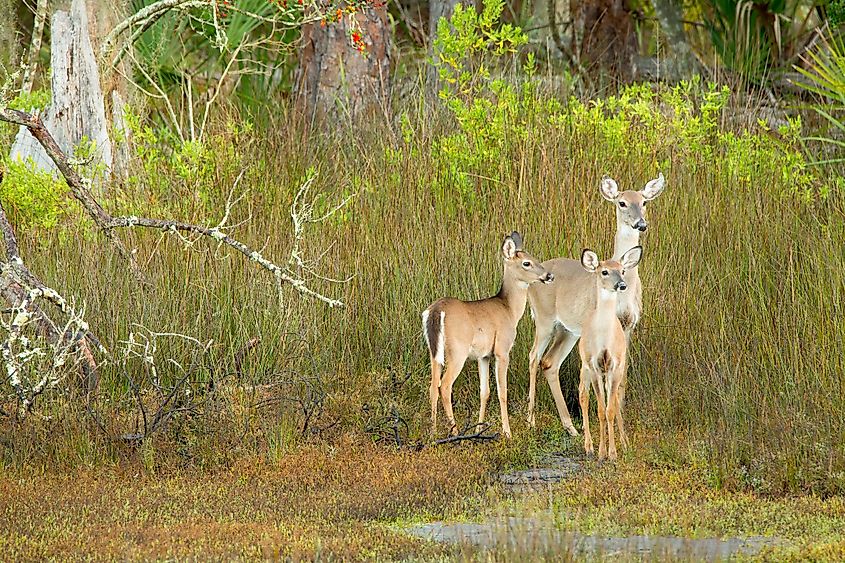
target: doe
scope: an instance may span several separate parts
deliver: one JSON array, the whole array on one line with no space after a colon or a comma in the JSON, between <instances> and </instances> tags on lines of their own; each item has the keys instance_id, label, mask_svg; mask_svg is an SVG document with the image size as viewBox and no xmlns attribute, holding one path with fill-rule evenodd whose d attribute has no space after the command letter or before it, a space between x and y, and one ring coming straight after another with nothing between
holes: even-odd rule
<instances>
[{"instance_id":1,"label":"doe","mask_svg":"<svg viewBox=\"0 0 845 563\"><path fill-rule=\"evenodd\" d=\"M558 258L546 261L541 265L554 274L556 281L553 286L533 286L529 291L529 302L535 326L534 343L529 355L529 377L528 422L533 428L535 424L534 409L537 373L540 369L547 380L562 424L572 437L578 434L572 422L560 385L559 369L581 335L586 314L593 309L595 296L592 279L575 259ZM632 190L620 191L616 182L608 177L603 178L600 187L601 195L613 204L616 210L616 228L613 259L619 261L625 252L638 245L641 233L647 229L646 204L661 194L665 185L664 175L660 174L657 178L650 181L639 191ZM627 279L629 290L617 298L617 313L628 340L641 315L642 305L642 284L636 267L629 271ZM624 386L621 392L621 401L624 402Z\"/></svg>"},{"instance_id":2,"label":"doe","mask_svg":"<svg viewBox=\"0 0 845 563\"><path fill-rule=\"evenodd\" d=\"M477 359L480 382L480 399L479 424L483 423L490 391L489 370L491 358L496 358L496 381L504 437L511 438L507 406L507 374L510 352L515 339L517 325L525 310L529 285L536 282L551 283L554 278L537 260L522 249L522 236L516 231L505 237L502 247L504 270L501 288L497 296L475 301L464 301L452 298L442 298L430 305L422 314L423 330L430 354L431 370L430 400L431 406L432 436L436 431L438 394L442 400L444 410L453 435L458 433L452 407L452 388L467 359ZM440 377L445 365L445 376Z\"/></svg>"},{"instance_id":3,"label":"doe","mask_svg":"<svg viewBox=\"0 0 845 563\"><path fill-rule=\"evenodd\" d=\"M600 437L598 458L615 460L617 456L614 428L614 421L618 422L621 444L627 448L627 441L622 414L621 391L625 387L627 339L617 312L618 294L629 289L624 274L637 266L642 256L642 246L637 246L624 253L619 261L613 260L600 261L593 251L586 249L582 252L581 264L594 278L596 299L594 308L585 319L579 344L581 363L581 372L579 388L579 399L583 423L585 451L589 454L593 454L593 445L589 427L589 394L591 385L597 397Z\"/></svg>"}]
</instances>

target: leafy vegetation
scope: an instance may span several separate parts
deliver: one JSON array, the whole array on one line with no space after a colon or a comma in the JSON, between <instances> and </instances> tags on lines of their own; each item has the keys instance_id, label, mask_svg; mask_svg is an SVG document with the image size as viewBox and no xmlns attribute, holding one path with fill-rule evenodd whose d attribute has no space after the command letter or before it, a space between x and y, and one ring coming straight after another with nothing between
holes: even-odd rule
<instances>
[{"instance_id":1,"label":"leafy vegetation","mask_svg":"<svg viewBox=\"0 0 845 563\"><path fill-rule=\"evenodd\" d=\"M537 510L550 504L562 527L588 532L710 535L761 534L786 538L790 543L767 557L841 559L845 485L845 396L842 392L845 210L840 108L818 107L829 128L821 133L805 112L779 119L758 109L748 91L695 78L675 84L633 84L600 94L575 90L569 76L554 88L542 79L539 57L519 50L528 40L520 29L500 22L506 4L494 0L480 11L458 7L451 22L440 21L434 52L441 88L436 101L415 84L387 110L358 123L313 129L285 98L261 99L291 62L283 54L298 31L287 27L278 43L239 59L232 52L267 29L235 11L218 38L201 9L185 20L161 19L139 36L135 80L162 89L151 108L126 114L132 160L125 182L111 186L101 199L115 213L173 216L212 226L226 215L237 237L268 256L291 256L290 268L319 262L323 276L313 284L340 292L347 308L333 311L282 290L215 246L153 230L126 235L151 284L139 289L121 259L79 215L63 184L24 163L5 161L0 197L19 233L22 256L32 270L86 311L86 320L111 353L101 367L100 394L87 402L73 375L38 399L38 416L18 420L13 397L0 404L0 550L14 558L84 558L92 547L105 558L495 558L526 554L458 552L407 538L390 524L423 518L480 518L497 509ZM608 173L625 189L638 189L662 171L667 190L649 209L650 230L644 236L645 313L633 339L626 408L635 450L616 467L587 465L586 476L517 506L500 497L486 476L502 467L525 466L549 448L579 451L578 443L563 437L550 394L540 382L537 431L524 423L531 322L523 319L511 361L509 391L515 441L486 448L419 449L428 434L428 356L419 331L419 312L440 294L472 299L495 293L502 273L498 249L503 233L517 228L538 257L576 256L586 246L608 254L615 226L612 211L598 193L599 178ZM803 37L800 28L773 36L765 21L794 21L810 14L804 3L720 3L711 31L722 62L756 81ZM842 43L836 34L808 54L805 89L842 105ZM325 223L295 232L290 212L304 179L313 183L317 216L344 199L351 203ZM458 424L477 413L477 381L470 366L455 387ZM199 118L217 72L232 60L241 79ZM576 353L561 368L564 394L574 404L578 364ZM143 435L171 388L178 404L172 418ZM254 13L296 20L302 8L259 2ZM38 91L9 107L42 107L50 97ZM82 142L73 156L80 162L96 147Z\"/></svg>"},{"instance_id":2,"label":"leafy vegetation","mask_svg":"<svg viewBox=\"0 0 845 563\"><path fill-rule=\"evenodd\" d=\"M88 304L89 324L98 327L107 346L117 346L132 330L132 323L213 341L209 360L225 373L235 352L255 334L264 341L250 359L247 377L260 384L279 373L300 372L302 341L290 338L291 331L304 335L310 369L324 377L346 424L366 426L363 404L378 404L385 372L410 374L397 402L414 435L424 435L427 361L418 331L418 314L434 295L450 294L469 299L494 292L500 275L496 252L502 225L522 230L533 251L541 257L574 255L584 246L610 248L613 215L596 192L601 173L611 172L624 188L638 188L662 170L670 183L665 196L650 210L653 227L645 237L646 315L633 343L629 415L647 428L673 429L695 441L706 440L717 483L771 493L811 489L824 494L843 491L845 468L838 417L813 414L842 412L841 396L828 391L838 383L843 341L838 323L842 287L840 242L845 235L842 192L821 169L808 169L799 141L800 121L775 129L755 121L734 129L732 94L722 88L691 83L661 90L641 85L602 100L560 102L531 92L496 99L504 114L519 116L527 103L536 108L528 136L525 120L503 120L499 137L476 136L479 150L495 150L500 162L473 180L478 194L472 206L454 206L449 221L442 218L444 194L433 188L442 171L434 149L452 132L431 135L426 112L407 108L403 136L397 143L382 123L355 132L301 142L284 135L217 124L211 145L189 146L170 153L145 153L131 183L158 189L126 191L113 204L133 210L153 204L196 221L209 221L209 202L224 202L241 169L246 169L238 188L252 195L248 207L235 212L235 221L249 213L254 219L237 233L272 254L285 255L288 240L280 234L266 238L265 224L288 230L286 210L307 168L318 173L315 188L330 197L358 193L348 218L309 234L311 249L331 248L323 261L331 278L356 273L342 289L349 308L339 313L287 298L281 310L276 295L243 264L217 258L213 249L181 251L181 242L138 234L139 257L165 300L138 300L122 267L94 237L69 246L57 239L25 248L28 262L61 290ZM514 350L511 383L512 411L524 409L530 326L524 321ZM471 374L457 382L458 418L467 420L478 398ZM567 396L573 397L577 377L574 358L561 370ZM553 411L547 392L541 388L539 407L549 425ZM104 385L121 394L122 376L117 372L105 376ZM148 151L158 143L153 129L136 150ZM181 362L177 345L160 350ZM14 448L5 450L8 462L20 459ZM502 148L501 139L521 139Z\"/></svg>"}]
</instances>

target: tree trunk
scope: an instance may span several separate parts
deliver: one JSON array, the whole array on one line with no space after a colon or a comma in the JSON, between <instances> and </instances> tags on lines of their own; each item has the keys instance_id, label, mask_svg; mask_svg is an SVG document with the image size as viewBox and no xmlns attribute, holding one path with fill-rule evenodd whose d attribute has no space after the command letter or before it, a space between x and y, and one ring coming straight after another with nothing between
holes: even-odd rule
<instances>
[{"instance_id":1,"label":"tree trunk","mask_svg":"<svg viewBox=\"0 0 845 563\"><path fill-rule=\"evenodd\" d=\"M37 68L37 64L42 42L44 26L47 14L48 4L48 0L38 0L36 8L28 57L21 88L21 94L28 94L31 92Z\"/></svg>"},{"instance_id":2,"label":"tree trunk","mask_svg":"<svg viewBox=\"0 0 845 563\"><path fill-rule=\"evenodd\" d=\"M666 43L671 56L665 58L664 66L667 77L671 81L678 81L691 76L700 70L700 64L688 42L684 27L682 8L675 0L652 0L657 18Z\"/></svg>"},{"instance_id":3,"label":"tree trunk","mask_svg":"<svg viewBox=\"0 0 845 563\"><path fill-rule=\"evenodd\" d=\"M298 106L310 118L326 116L339 109L352 117L359 117L378 105L386 102L390 89L390 32L385 5L377 6L368 4L352 15L344 15L341 21L325 25L310 23L303 26L299 66L296 73L295 93ZM360 34L360 40L355 43L356 34Z\"/></svg>"},{"instance_id":4,"label":"tree trunk","mask_svg":"<svg viewBox=\"0 0 845 563\"><path fill-rule=\"evenodd\" d=\"M572 35L573 46L572 52L577 54L580 64L587 69L600 68L609 72L623 81L630 81L636 73L635 58L637 51L637 40L634 31L633 19L626 0L573 0L571 12L578 31Z\"/></svg>"},{"instance_id":5,"label":"tree trunk","mask_svg":"<svg viewBox=\"0 0 845 563\"><path fill-rule=\"evenodd\" d=\"M471 2L456 0L431 0L429 4L429 39L430 45L433 44L436 35L438 23L441 18L449 19L452 15L455 7L458 3L462 3L466 8L475 4Z\"/></svg>"},{"instance_id":6,"label":"tree trunk","mask_svg":"<svg viewBox=\"0 0 845 563\"><path fill-rule=\"evenodd\" d=\"M474 2L461 2L458 0L430 0L429 5L429 41L428 50L432 58L437 57L434 48L434 43L437 36L437 29L440 18L450 19L452 15L455 7L459 2L470 7ZM427 65L426 85L429 93L436 93L439 88L439 77L437 69L433 64Z\"/></svg>"},{"instance_id":7,"label":"tree trunk","mask_svg":"<svg viewBox=\"0 0 845 563\"><path fill-rule=\"evenodd\" d=\"M53 17L51 25L52 102L46 110L43 120L47 127L52 132L61 150L67 154L73 154L74 149L84 138L94 143L93 163L104 165L103 182L107 181L112 165L112 149L109 137L103 96L100 85L98 65L88 35L87 15L84 0L73 0L70 13L59 11ZM57 174L57 167L38 142L24 126L20 128L11 151L12 158L32 158L38 168Z\"/></svg>"}]
</instances>

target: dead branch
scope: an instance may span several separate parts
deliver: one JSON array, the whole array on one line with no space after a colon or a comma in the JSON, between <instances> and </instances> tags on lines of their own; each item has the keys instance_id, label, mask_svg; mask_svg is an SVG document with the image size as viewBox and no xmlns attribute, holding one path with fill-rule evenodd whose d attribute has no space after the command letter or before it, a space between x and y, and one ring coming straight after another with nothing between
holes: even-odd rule
<instances>
[{"instance_id":1,"label":"dead branch","mask_svg":"<svg viewBox=\"0 0 845 563\"><path fill-rule=\"evenodd\" d=\"M211 7L216 4L208 0L161 0L145 7L118 24L103 40L100 52L101 66L112 52L116 43L121 35L131 28L139 27L142 33L167 13L172 10L187 10L193 8ZM136 31L132 36L133 41L141 35ZM119 60L112 61L112 66L116 65Z\"/></svg>"},{"instance_id":2,"label":"dead branch","mask_svg":"<svg viewBox=\"0 0 845 563\"><path fill-rule=\"evenodd\" d=\"M127 260L136 279L145 282L145 278L134 256L114 233L116 228L133 227L152 228L174 233L189 232L209 237L238 251L274 275L280 294L284 284L289 284L302 295L316 299L332 307L343 307L343 302L323 295L309 288L304 280L289 273L282 267L265 257L260 252L233 238L222 231L222 225L208 227L172 220L133 217L111 217L94 197L90 189L90 181L82 178L69 162L37 114L32 114L0 106L0 120L25 126L42 145L64 177L74 198L79 201L97 226L112 243L122 257ZM301 222L321 222L345 205L351 198L347 199L321 217L315 219L308 213L300 220L300 213L295 203L292 213L295 229L301 229ZM305 193L313 180L313 176L304 182L297 195L297 200ZM294 245L291 258L297 257L298 246ZM313 206L303 208L310 213Z\"/></svg>"},{"instance_id":3,"label":"dead branch","mask_svg":"<svg viewBox=\"0 0 845 563\"><path fill-rule=\"evenodd\" d=\"M499 433L486 433L491 426L487 423L468 425L457 435L451 436L433 441L430 445L439 445L466 441L479 443L498 440L500 436ZM470 434L469 431L478 428L478 430Z\"/></svg>"},{"instance_id":4,"label":"dead branch","mask_svg":"<svg viewBox=\"0 0 845 563\"><path fill-rule=\"evenodd\" d=\"M325 296L308 288L303 280L292 277L281 267L264 257L261 253L226 234L220 229L216 227L208 227L171 220L152 219L130 216L113 218L105 225L105 229L109 231L116 228L131 227L141 227L157 229L167 232L191 232L209 237L221 244L225 244L238 251L260 266L273 274L281 291L283 284L290 284L295 290L304 295L321 301L332 307L343 307L343 302Z\"/></svg>"},{"instance_id":5,"label":"dead branch","mask_svg":"<svg viewBox=\"0 0 845 563\"><path fill-rule=\"evenodd\" d=\"M118 238L105 227L111 218L93 196L90 189L90 180L82 178L79 174L70 164L67 158L43 123L38 114L32 114L0 106L0 121L25 126L39 142L56 165L69 187L72 195L82 206L98 227L117 250L120 256L128 261L133 276L140 282L145 282L145 278L133 255Z\"/></svg>"},{"instance_id":6,"label":"dead branch","mask_svg":"<svg viewBox=\"0 0 845 563\"><path fill-rule=\"evenodd\" d=\"M199 370L199 363L208 359L213 341L204 343L190 336L177 333L161 333L152 331L136 324L136 329L131 332L126 341L122 341L123 348L118 364L122 369L128 381L139 412L142 418L142 428L137 428L137 424L134 432L122 434L121 439L128 444L136 444L163 430L174 420L181 415L188 415L198 412L210 397L214 396L214 390L209 388L196 379L196 374L205 370ZM158 341L163 338L177 338L187 343L192 350L190 365L183 366L173 358L165 358L162 362L158 356ZM150 383L155 390L157 398L142 395L141 387L130 374L129 364L135 361L141 363ZM176 368L178 375L174 380L167 377L162 378L160 371L161 364ZM152 402L152 409L148 408L147 402ZM174 382L168 383L168 378Z\"/></svg>"},{"instance_id":7,"label":"dead branch","mask_svg":"<svg viewBox=\"0 0 845 563\"><path fill-rule=\"evenodd\" d=\"M19 382L16 391L20 399L25 396L24 390L19 381L21 367L12 352L12 348L25 323L33 322L39 335L54 348L54 353L68 355L63 346L69 346L78 352L86 392L90 394L96 389L99 377L97 364L93 356L89 342L98 349L107 353L97 337L90 331L82 319L59 293L43 284L26 266L20 255L16 235L0 202L0 227L6 252L7 262L0 262L0 294L11 306L8 314L15 314L13 319L7 326L8 336L3 345L3 357L7 373L13 382ZM46 299L71 319L77 317L72 326L67 324L63 333L45 311L34 301L38 298ZM29 410L34 400L34 395L24 400L24 407ZM49 381L45 381L36 395L44 390ZM75 326L76 332L72 334L66 332ZM0 184L3 179L3 170L0 168ZM24 346L29 346L29 341L23 341Z\"/></svg>"}]
</instances>

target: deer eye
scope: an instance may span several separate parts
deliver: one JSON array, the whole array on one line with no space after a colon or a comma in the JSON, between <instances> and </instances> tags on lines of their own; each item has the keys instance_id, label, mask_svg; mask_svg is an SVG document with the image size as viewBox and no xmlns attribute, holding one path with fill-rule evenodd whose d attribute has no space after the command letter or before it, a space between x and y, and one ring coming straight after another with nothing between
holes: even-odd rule
<instances>
[{"instance_id":1,"label":"deer eye","mask_svg":"<svg viewBox=\"0 0 845 563\"><path fill-rule=\"evenodd\" d=\"M608 271L606 270L602 270L601 274L603 275L601 276L606 276L608 275Z\"/></svg>"},{"instance_id":2,"label":"deer eye","mask_svg":"<svg viewBox=\"0 0 845 563\"><path fill-rule=\"evenodd\" d=\"M620 201L619 204L619 206L623 208L627 207L626 203L622 201Z\"/></svg>"},{"instance_id":3,"label":"deer eye","mask_svg":"<svg viewBox=\"0 0 845 563\"><path fill-rule=\"evenodd\" d=\"M525 261L522 263L523 267L528 268L531 266L531 262L529 261Z\"/></svg>"}]
</instances>

